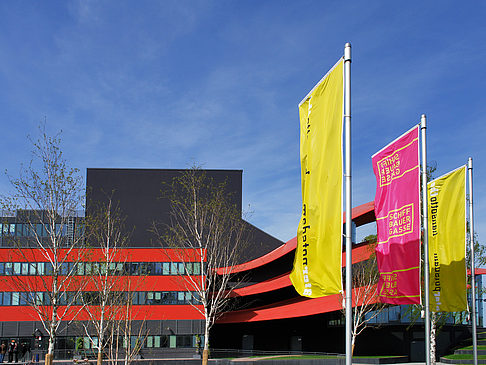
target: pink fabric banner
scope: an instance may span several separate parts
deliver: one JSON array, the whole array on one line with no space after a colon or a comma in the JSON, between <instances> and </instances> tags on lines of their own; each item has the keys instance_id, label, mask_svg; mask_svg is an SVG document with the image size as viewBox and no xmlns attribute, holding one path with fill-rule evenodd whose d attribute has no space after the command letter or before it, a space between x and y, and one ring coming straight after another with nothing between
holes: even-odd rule
<instances>
[{"instance_id":1,"label":"pink fabric banner","mask_svg":"<svg viewBox=\"0 0 486 365\"><path fill-rule=\"evenodd\" d=\"M379 294L381 302L392 304L420 304L421 300L420 283L420 209L419 198L420 194L419 183L420 168L419 163L419 147L418 138L419 128L418 125L375 154L372 158L373 169L377 180L377 186L375 198L375 211L377 227L377 244L376 251L378 267L380 274L378 285Z\"/></svg>"}]
</instances>

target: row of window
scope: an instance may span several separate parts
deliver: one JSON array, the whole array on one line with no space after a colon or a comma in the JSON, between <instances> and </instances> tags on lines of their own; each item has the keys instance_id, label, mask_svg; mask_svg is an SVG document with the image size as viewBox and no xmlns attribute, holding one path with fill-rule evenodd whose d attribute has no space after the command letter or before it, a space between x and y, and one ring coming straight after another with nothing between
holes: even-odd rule
<instances>
[{"instance_id":1,"label":"row of window","mask_svg":"<svg viewBox=\"0 0 486 365\"><path fill-rule=\"evenodd\" d=\"M46 237L50 235L51 227L47 224L43 224L39 223L35 224L17 223L0 223L0 236L21 237L32 237L36 236L41 237ZM68 224L55 224L55 231L56 235L67 236L68 232ZM81 224L76 224L73 228L73 233L75 233L77 237L81 237L84 232L84 226Z\"/></svg>"},{"instance_id":2,"label":"row of window","mask_svg":"<svg viewBox=\"0 0 486 365\"><path fill-rule=\"evenodd\" d=\"M201 275L201 264L198 262L182 262L178 263L164 262L153 262L109 263L111 264L92 262L78 262L80 263L65 262L60 265L59 270L59 275L66 275L72 271L76 275L95 275L108 273L110 275L130 275L134 276L141 275ZM0 262L0 275L52 275L53 268L51 263L39 262L30 263L26 262L8 262L6 263Z\"/></svg>"},{"instance_id":3,"label":"row of window","mask_svg":"<svg viewBox=\"0 0 486 365\"><path fill-rule=\"evenodd\" d=\"M423 318L421 318L420 313L413 306L407 305L397 305L383 308L378 311L372 311L365 314L365 319L368 323L379 324L402 323L423 323ZM457 324L462 323L462 317L457 313L448 313L447 316L441 319L444 324ZM345 319L343 315L339 318L333 319L328 321L328 324L332 326L339 326L345 324Z\"/></svg>"},{"instance_id":4,"label":"row of window","mask_svg":"<svg viewBox=\"0 0 486 365\"><path fill-rule=\"evenodd\" d=\"M190 335L161 335L159 336L147 336L143 345L144 348L184 348L197 347L201 346L204 336ZM76 350L83 350L95 348L98 342L98 337L92 337L93 344L88 337L76 337ZM137 336L130 336L131 347L134 348L138 339ZM125 338L122 345L125 349L127 346L127 342Z\"/></svg>"},{"instance_id":5,"label":"row of window","mask_svg":"<svg viewBox=\"0 0 486 365\"><path fill-rule=\"evenodd\" d=\"M198 304L197 296L197 292L179 291L140 291L129 293L123 293L126 301L130 297L132 305L173 305ZM25 306L31 304L35 301L37 305L51 305L50 297L47 292L38 292L34 293L22 292L0 292L0 305L5 306ZM98 292L83 292L79 295L74 292L66 292L60 298L60 305L65 305L73 302L70 296L77 295L74 300L75 305L83 305L83 303L89 303L92 305L97 305L101 302ZM112 298L117 298L119 293L112 293Z\"/></svg>"},{"instance_id":6,"label":"row of window","mask_svg":"<svg viewBox=\"0 0 486 365\"><path fill-rule=\"evenodd\" d=\"M146 337L142 348L184 348L199 347L203 342L204 336L192 335L154 335ZM98 343L98 337L92 337L93 344L88 337L68 337L60 336L56 338L56 350L72 350L76 353L83 353L95 348ZM34 348L34 340L30 337L16 338L18 343L26 344L28 348ZM43 336L41 343L41 349L47 349L48 340L48 336ZM130 336L131 347L133 348L136 344L138 339L136 336ZM127 341L120 336L120 344L126 348L127 346ZM12 338L0 338L0 343L9 343Z\"/></svg>"}]
</instances>

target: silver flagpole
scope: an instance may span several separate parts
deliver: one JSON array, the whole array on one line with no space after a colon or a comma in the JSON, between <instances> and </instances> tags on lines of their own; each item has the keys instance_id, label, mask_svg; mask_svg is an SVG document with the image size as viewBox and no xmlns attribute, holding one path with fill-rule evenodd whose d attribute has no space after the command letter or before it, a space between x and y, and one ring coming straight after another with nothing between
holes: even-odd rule
<instances>
[{"instance_id":1,"label":"silver flagpole","mask_svg":"<svg viewBox=\"0 0 486 365\"><path fill-rule=\"evenodd\" d=\"M476 296L475 273L475 258L474 239L473 204L473 190L472 167L472 158L469 156L468 163L469 187L469 217L470 241L471 265L470 263L471 271L471 281L472 297L471 295L472 303L471 305L472 309L472 319L471 317L472 325L473 351L474 365L478 365L477 348L477 339L476 316Z\"/></svg>"},{"instance_id":2,"label":"silver flagpole","mask_svg":"<svg viewBox=\"0 0 486 365\"><path fill-rule=\"evenodd\" d=\"M351 188L351 78L351 44L346 42L344 52L344 76L345 82L344 107L345 129L345 197L346 243L346 311L346 327L345 331L346 351L346 365L352 365L352 278L352 211Z\"/></svg>"},{"instance_id":3,"label":"silver flagpole","mask_svg":"<svg viewBox=\"0 0 486 365\"><path fill-rule=\"evenodd\" d=\"M427 176L427 162L426 139L426 115L422 113L421 120L422 152L422 199L423 221L423 236L424 258L424 276L425 308L425 353L426 359L425 364L430 365L431 360L430 357L430 315L429 308L430 304L429 295L429 268L428 235L428 221Z\"/></svg>"}]
</instances>

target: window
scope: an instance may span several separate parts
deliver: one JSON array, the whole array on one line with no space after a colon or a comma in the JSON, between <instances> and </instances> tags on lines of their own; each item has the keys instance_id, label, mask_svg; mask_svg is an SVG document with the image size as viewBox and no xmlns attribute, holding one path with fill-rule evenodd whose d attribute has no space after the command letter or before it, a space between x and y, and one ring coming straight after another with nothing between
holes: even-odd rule
<instances>
[{"instance_id":1,"label":"window","mask_svg":"<svg viewBox=\"0 0 486 365\"><path fill-rule=\"evenodd\" d=\"M171 270L170 274L173 275L177 275L178 271L178 264L176 263L171 263Z\"/></svg>"},{"instance_id":2,"label":"window","mask_svg":"<svg viewBox=\"0 0 486 365\"><path fill-rule=\"evenodd\" d=\"M21 271L22 271L22 275L29 275L29 263L22 263L21 266L22 266Z\"/></svg>"},{"instance_id":3,"label":"window","mask_svg":"<svg viewBox=\"0 0 486 365\"><path fill-rule=\"evenodd\" d=\"M3 305L6 306L10 306L11 304L11 294L13 293L9 292L4 292L3 295Z\"/></svg>"},{"instance_id":4,"label":"window","mask_svg":"<svg viewBox=\"0 0 486 365\"><path fill-rule=\"evenodd\" d=\"M4 263L0 263L0 275L4 275L5 271L5 265Z\"/></svg>"},{"instance_id":5,"label":"window","mask_svg":"<svg viewBox=\"0 0 486 365\"><path fill-rule=\"evenodd\" d=\"M61 236L66 236L66 228L67 228L65 224L57 224L56 223L55 228L56 235Z\"/></svg>"},{"instance_id":6,"label":"window","mask_svg":"<svg viewBox=\"0 0 486 365\"><path fill-rule=\"evenodd\" d=\"M132 349L137 347L137 342L140 340L136 337L138 336L130 336L130 344Z\"/></svg>"},{"instance_id":7,"label":"window","mask_svg":"<svg viewBox=\"0 0 486 365\"><path fill-rule=\"evenodd\" d=\"M147 336L146 343L146 347L148 348L152 348L154 344L154 340L153 336Z\"/></svg>"},{"instance_id":8,"label":"window","mask_svg":"<svg viewBox=\"0 0 486 365\"><path fill-rule=\"evenodd\" d=\"M156 264L155 262L155 272L154 270L155 275L162 275L162 263L157 262Z\"/></svg>"},{"instance_id":9,"label":"window","mask_svg":"<svg viewBox=\"0 0 486 365\"><path fill-rule=\"evenodd\" d=\"M177 295L177 299L179 303L183 303L185 299L185 292L178 292Z\"/></svg>"},{"instance_id":10,"label":"window","mask_svg":"<svg viewBox=\"0 0 486 365\"><path fill-rule=\"evenodd\" d=\"M30 237L34 237L34 232L32 227L31 224L24 224L23 231L23 235L26 236ZM34 226L35 228L35 225Z\"/></svg>"},{"instance_id":11,"label":"window","mask_svg":"<svg viewBox=\"0 0 486 365\"><path fill-rule=\"evenodd\" d=\"M185 266L186 271L187 275L192 275L193 273L193 264L191 263L186 263Z\"/></svg>"},{"instance_id":12,"label":"window","mask_svg":"<svg viewBox=\"0 0 486 365\"><path fill-rule=\"evenodd\" d=\"M27 300L28 294L27 292L21 292L19 296L20 297L19 300L19 305L24 306L28 304Z\"/></svg>"},{"instance_id":13,"label":"window","mask_svg":"<svg viewBox=\"0 0 486 365\"><path fill-rule=\"evenodd\" d=\"M35 225L36 229L36 232L37 236L41 237L45 236L45 233L43 228L43 224L39 224L41 223Z\"/></svg>"},{"instance_id":14,"label":"window","mask_svg":"<svg viewBox=\"0 0 486 365\"><path fill-rule=\"evenodd\" d=\"M131 263L130 266L130 274L133 275L140 275L139 270L139 263Z\"/></svg>"},{"instance_id":15,"label":"window","mask_svg":"<svg viewBox=\"0 0 486 365\"><path fill-rule=\"evenodd\" d=\"M164 262L163 265L163 275L169 275L170 273L170 264L168 262Z\"/></svg>"},{"instance_id":16,"label":"window","mask_svg":"<svg viewBox=\"0 0 486 365\"><path fill-rule=\"evenodd\" d=\"M77 223L75 227L76 232L76 236L78 237L82 237L84 234L84 224L80 223Z\"/></svg>"},{"instance_id":17,"label":"window","mask_svg":"<svg viewBox=\"0 0 486 365\"><path fill-rule=\"evenodd\" d=\"M37 263L37 274L40 275L44 275L45 271L45 264L43 263Z\"/></svg>"},{"instance_id":18,"label":"window","mask_svg":"<svg viewBox=\"0 0 486 365\"><path fill-rule=\"evenodd\" d=\"M5 275L12 275L13 273L13 265L10 261L9 263L5 263Z\"/></svg>"},{"instance_id":19,"label":"window","mask_svg":"<svg viewBox=\"0 0 486 365\"><path fill-rule=\"evenodd\" d=\"M150 262L149 262L145 264L146 266L145 265L145 270L144 274L150 275L151 274L155 272L154 263Z\"/></svg>"},{"instance_id":20,"label":"window","mask_svg":"<svg viewBox=\"0 0 486 365\"><path fill-rule=\"evenodd\" d=\"M201 275L201 272L200 263L194 263L193 266L193 274L196 275Z\"/></svg>"},{"instance_id":21,"label":"window","mask_svg":"<svg viewBox=\"0 0 486 365\"><path fill-rule=\"evenodd\" d=\"M153 292L147 292L147 299L146 304L153 304L154 294Z\"/></svg>"},{"instance_id":22,"label":"window","mask_svg":"<svg viewBox=\"0 0 486 365\"><path fill-rule=\"evenodd\" d=\"M12 295L11 301L11 305L14 306L19 305L20 297L20 296L18 292L13 292Z\"/></svg>"},{"instance_id":23,"label":"window","mask_svg":"<svg viewBox=\"0 0 486 365\"><path fill-rule=\"evenodd\" d=\"M63 275L64 276L68 274L69 273L69 269L68 264L67 262L63 262L59 267L59 275Z\"/></svg>"},{"instance_id":24,"label":"window","mask_svg":"<svg viewBox=\"0 0 486 365\"><path fill-rule=\"evenodd\" d=\"M37 305L41 305L43 302L44 293L42 292L37 292L36 295L36 303Z\"/></svg>"},{"instance_id":25,"label":"window","mask_svg":"<svg viewBox=\"0 0 486 365\"><path fill-rule=\"evenodd\" d=\"M21 275L21 263L14 263L13 267L13 271L14 275Z\"/></svg>"},{"instance_id":26,"label":"window","mask_svg":"<svg viewBox=\"0 0 486 365\"><path fill-rule=\"evenodd\" d=\"M154 302L152 303L157 304L161 304L162 302L162 293L160 292L155 292L154 295Z\"/></svg>"},{"instance_id":27,"label":"window","mask_svg":"<svg viewBox=\"0 0 486 365\"><path fill-rule=\"evenodd\" d=\"M188 335L179 335L181 336L176 336L177 340L176 341L176 345L179 349L180 347L185 348L192 347L193 338L192 337L194 336Z\"/></svg>"},{"instance_id":28,"label":"window","mask_svg":"<svg viewBox=\"0 0 486 365\"><path fill-rule=\"evenodd\" d=\"M16 229L15 233L17 233L14 235L18 236L22 236L23 234L23 224L19 223L16 224Z\"/></svg>"},{"instance_id":29,"label":"window","mask_svg":"<svg viewBox=\"0 0 486 365\"><path fill-rule=\"evenodd\" d=\"M168 297L168 301L169 303L167 304L178 304L177 301L177 292L167 292Z\"/></svg>"},{"instance_id":30,"label":"window","mask_svg":"<svg viewBox=\"0 0 486 365\"><path fill-rule=\"evenodd\" d=\"M139 304L141 305L145 305L146 303L146 297L145 292L139 292Z\"/></svg>"}]
</instances>

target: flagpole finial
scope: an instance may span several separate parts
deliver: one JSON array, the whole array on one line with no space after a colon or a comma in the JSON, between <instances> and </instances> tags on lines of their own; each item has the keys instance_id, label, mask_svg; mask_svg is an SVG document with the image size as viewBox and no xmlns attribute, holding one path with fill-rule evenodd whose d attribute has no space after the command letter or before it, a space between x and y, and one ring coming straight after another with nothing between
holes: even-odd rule
<instances>
[{"instance_id":1,"label":"flagpole finial","mask_svg":"<svg viewBox=\"0 0 486 365\"><path fill-rule=\"evenodd\" d=\"M351 61L351 44L352 43L348 42L345 44L344 55L344 60L347 61Z\"/></svg>"},{"instance_id":2,"label":"flagpole finial","mask_svg":"<svg viewBox=\"0 0 486 365\"><path fill-rule=\"evenodd\" d=\"M468 168L471 169L472 169L472 157L469 157L468 160Z\"/></svg>"},{"instance_id":3,"label":"flagpole finial","mask_svg":"<svg viewBox=\"0 0 486 365\"><path fill-rule=\"evenodd\" d=\"M426 116L427 115L423 114L421 116L421 127L422 129L426 128Z\"/></svg>"}]
</instances>

